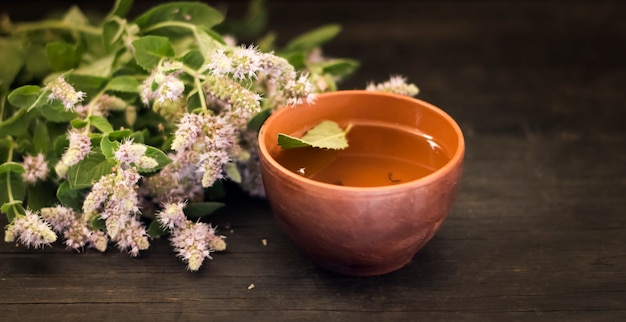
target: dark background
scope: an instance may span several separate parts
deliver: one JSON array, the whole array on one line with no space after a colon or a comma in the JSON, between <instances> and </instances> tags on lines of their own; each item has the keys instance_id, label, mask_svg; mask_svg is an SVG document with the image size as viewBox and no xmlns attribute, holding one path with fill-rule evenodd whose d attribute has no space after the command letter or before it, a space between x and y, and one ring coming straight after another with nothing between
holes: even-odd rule
<instances>
[{"instance_id":1,"label":"dark background","mask_svg":"<svg viewBox=\"0 0 626 322\"><path fill-rule=\"evenodd\" d=\"M165 240L157 241L138 259L114 252L73 254L60 245L42 250L29 250L0 243L0 307L9 320L65 319L140 320L308 320L376 321L393 320L558 321L618 321L626 316L626 129L623 124L626 119L626 1L436 1L269 1L269 29L278 32L280 42L326 23L343 24L343 32L324 48L326 55L359 59L363 65L341 88L362 88L370 81L384 81L391 74L402 74L422 89L418 97L439 106L454 117L463 129L467 145L464 173L455 205L434 239L405 268L388 275L371 278L350 278L323 272L308 261L276 227L265 201L241 198L210 220L224 228L230 248L193 274L186 271ZM23 1L0 4L16 21L40 17L51 8L66 8L69 1ZM245 2L229 2L229 17L243 14ZM80 6L109 9L105 2L82 1ZM155 2L138 1L134 13ZM211 2L223 9L226 2Z\"/></svg>"}]
</instances>

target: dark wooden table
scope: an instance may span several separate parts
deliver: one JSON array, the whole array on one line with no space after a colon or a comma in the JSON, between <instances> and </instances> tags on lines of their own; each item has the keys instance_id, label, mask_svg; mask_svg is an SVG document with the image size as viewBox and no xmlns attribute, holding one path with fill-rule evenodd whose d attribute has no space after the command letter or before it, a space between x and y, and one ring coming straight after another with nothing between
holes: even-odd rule
<instances>
[{"instance_id":1,"label":"dark wooden table","mask_svg":"<svg viewBox=\"0 0 626 322\"><path fill-rule=\"evenodd\" d=\"M187 272L165 239L157 241L136 260L117 252L75 254L58 245L44 250L29 250L0 242L0 321L104 320L313 321L464 320L487 321L614 321L626 319L626 83L626 3L618 1L487 1L291 2L270 2L271 26L284 39L327 22L337 22L345 26L341 36L325 47L328 55L353 57L362 61L363 67L342 88L362 88L370 80L382 81L392 74L403 74L423 90L419 97L443 108L461 124L467 140L466 166L456 203L437 235L405 268L384 276L369 278L344 277L321 271L300 253L276 226L266 202L242 197L211 219L228 237L228 252L215 255L198 273Z\"/></svg>"}]
</instances>

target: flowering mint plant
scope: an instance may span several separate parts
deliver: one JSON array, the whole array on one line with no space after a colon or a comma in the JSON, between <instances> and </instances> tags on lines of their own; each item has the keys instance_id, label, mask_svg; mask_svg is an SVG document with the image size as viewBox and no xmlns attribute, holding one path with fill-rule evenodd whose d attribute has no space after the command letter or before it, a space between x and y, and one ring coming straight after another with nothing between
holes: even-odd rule
<instances>
[{"instance_id":1,"label":"flowering mint plant","mask_svg":"<svg viewBox=\"0 0 626 322\"><path fill-rule=\"evenodd\" d=\"M134 257L149 247L153 237L168 236L176 252L192 271L198 270L211 253L226 249L225 238L201 218L222 207L223 180L233 180L252 195L263 196L256 149L256 135L265 118L278 108L314 100L317 93L336 90L336 83L353 72L359 64L354 60L323 57L320 46L340 32L337 25L324 26L294 39L281 49L276 46L271 34L258 40L257 45L236 43L221 12L205 4L194 2L172 2L156 6L134 19L125 17L132 5L132 0L117 0L110 12L99 21L93 22L77 7L71 7L61 18L28 23L12 24L5 18L0 43L0 170L0 210L9 219L4 231L4 240L36 249L60 240L69 248L80 251L89 247L104 252L112 245ZM414 95L417 89L408 85L400 77L387 83L372 85L372 90L405 90ZM261 1L256 1L250 8L263 16ZM249 27L244 20L235 30Z\"/></svg>"}]
</instances>

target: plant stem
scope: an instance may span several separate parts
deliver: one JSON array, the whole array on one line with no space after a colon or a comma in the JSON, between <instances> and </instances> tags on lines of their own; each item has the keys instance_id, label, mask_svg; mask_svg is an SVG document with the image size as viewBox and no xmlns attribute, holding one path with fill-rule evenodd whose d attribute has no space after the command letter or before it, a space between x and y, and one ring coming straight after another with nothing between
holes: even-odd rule
<instances>
[{"instance_id":1,"label":"plant stem","mask_svg":"<svg viewBox=\"0 0 626 322\"><path fill-rule=\"evenodd\" d=\"M188 74L194 78L194 85L198 91L198 93L201 105L201 106L204 112L208 111L208 107L206 103L206 98L204 94L204 91L202 87L201 81L205 79L205 75L204 75L196 70L189 67L183 64L182 68L185 73Z\"/></svg>"},{"instance_id":2,"label":"plant stem","mask_svg":"<svg viewBox=\"0 0 626 322\"><path fill-rule=\"evenodd\" d=\"M10 203L14 202L14 201L11 184L11 171L7 171L6 174L6 189L8 198ZM9 145L10 144L8 152L7 162L11 162L13 157L13 151L15 147L13 140L9 137L10 139Z\"/></svg>"},{"instance_id":3,"label":"plant stem","mask_svg":"<svg viewBox=\"0 0 626 322\"><path fill-rule=\"evenodd\" d=\"M13 151L15 147L15 143L13 141L12 137L8 136L10 147L9 145L8 156L6 162L11 162L13 157Z\"/></svg>"},{"instance_id":4,"label":"plant stem","mask_svg":"<svg viewBox=\"0 0 626 322\"><path fill-rule=\"evenodd\" d=\"M7 195L10 203L14 202L14 201L11 184L11 171L7 171L6 174L6 183Z\"/></svg>"},{"instance_id":5,"label":"plant stem","mask_svg":"<svg viewBox=\"0 0 626 322\"><path fill-rule=\"evenodd\" d=\"M201 106L204 112L206 112L208 111L208 107L206 103L206 99L203 88L202 87L202 83L201 85L200 80L198 77L194 77L194 85L195 85L197 90L198 90L199 99L200 99Z\"/></svg>"}]
</instances>

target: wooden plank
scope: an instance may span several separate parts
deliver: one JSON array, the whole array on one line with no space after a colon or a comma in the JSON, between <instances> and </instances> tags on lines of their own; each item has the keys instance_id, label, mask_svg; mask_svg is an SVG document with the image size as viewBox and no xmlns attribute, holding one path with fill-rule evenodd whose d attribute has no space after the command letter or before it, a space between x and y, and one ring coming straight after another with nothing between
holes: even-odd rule
<instances>
[{"instance_id":1,"label":"wooden plank","mask_svg":"<svg viewBox=\"0 0 626 322\"><path fill-rule=\"evenodd\" d=\"M626 130L623 125L626 114L626 59L626 3L611 1L464 1L314 2L270 1L272 29L277 30L282 40L327 22L340 22L345 26L338 39L327 46L326 54L359 58L364 66L343 88L362 88L369 80L384 80L391 72L406 75L422 89L421 97L445 109L459 121L468 142L463 179L454 207L435 238L403 269L388 275L370 278L341 277L318 269L278 229L265 201L240 199L210 219L227 236L228 252L217 254L196 273L185 272L185 265L176 258L166 239L156 241L137 260L118 252L75 254L58 245L42 250L29 250L0 242L0 309L5 320L235 320L273 321L288 320L316 321L455 320L480 321L617 321L626 317ZM6 218L0 218L0 226L6 225Z\"/></svg>"}]
</instances>

